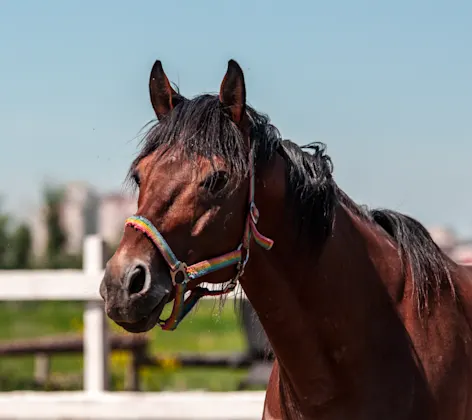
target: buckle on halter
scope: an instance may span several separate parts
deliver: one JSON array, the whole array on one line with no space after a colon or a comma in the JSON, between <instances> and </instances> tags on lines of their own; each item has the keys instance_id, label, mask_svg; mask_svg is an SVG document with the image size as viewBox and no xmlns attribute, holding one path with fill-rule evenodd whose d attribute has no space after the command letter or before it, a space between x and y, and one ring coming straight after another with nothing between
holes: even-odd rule
<instances>
[{"instance_id":1,"label":"buckle on halter","mask_svg":"<svg viewBox=\"0 0 472 420\"><path fill-rule=\"evenodd\" d=\"M245 251L245 255L244 259L240 260L237 265L237 273L234 279L231 280L235 282L236 284L240 277L244 274L245 268L250 256L250 250L249 248L245 248L241 242L237 249L240 250L244 249Z\"/></svg>"},{"instance_id":2,"label":"buckle on halter","mask_svg":"<svg viewBox=\"0 0 472 420\"><path fill-rule=\"evenodd\" d=\"M252 221L255 225L258 223L259 217L259 212L256 206L254 201L253 200L250 204L249 213Z\"/></svg>"},{"instance_id":3,"label":"buckle on halter","mask_svg":"<svg viewBox=\"0 0 472 420\"><path fill-rule=\"evenodd\" d=\"M178 284L186 284L189 280L188 272L187 271L187 267L186 263L182 262L179 262L176 268L172 270L172 268L170 271L172 282L174 286ZM176 281L176 276L180 273L182 273L183 277L183 281L179 282Z\"/></svg>"}]
</instances>

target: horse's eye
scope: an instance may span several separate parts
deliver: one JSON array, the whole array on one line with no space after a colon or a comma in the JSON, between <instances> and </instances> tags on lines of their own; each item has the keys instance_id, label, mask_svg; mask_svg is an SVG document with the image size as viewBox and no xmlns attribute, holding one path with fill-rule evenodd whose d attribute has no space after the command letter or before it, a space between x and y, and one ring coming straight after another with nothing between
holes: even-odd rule
<instances>
[{"instance_id":1,"label":"horse's eye","mask_svg":"<svg viewBox=\"0 0 472 420\"><path fill-rule=\"evenodd\" d=\"M138 187L140 186L141 180L138 172L136 171L134 171L132 175L132 178L134 182L135 182Z\"/></svg>"},{"instance_id":2,"label":"horse's eye","mask_svg":"<svg viewBox=\"0 0 472 420\"><path fill-rule=\"evenodd\" d=\"M229 181L229 177L227 172L223 171L218 171L213 173L204 180L201 185L206 191L208 193L214 196L218 195L227 185Z\"/></svg>"}]
</instances>

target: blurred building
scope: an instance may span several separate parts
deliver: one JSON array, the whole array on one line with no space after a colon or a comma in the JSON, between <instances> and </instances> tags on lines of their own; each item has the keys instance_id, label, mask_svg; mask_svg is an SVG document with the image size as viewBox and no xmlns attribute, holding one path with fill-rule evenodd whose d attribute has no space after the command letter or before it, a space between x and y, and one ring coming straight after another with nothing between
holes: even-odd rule
<instances>
[{"instance_id":1,"label":"blurred building","mask_svg":"<svg viewBox=\"0 0 472 420\"><path fill-rule=\"evenodd\" d=\"M472 265L472 241L466 241L457 245L452 251L450 255L452 259L456 261L461 264L463 264Z\"/></svg>"},{"instance_id":2,"label":"blurred building","mask_svg":"<svg viewBox=\"0 0 472 420\"><path fill-rule=\"evenodd\" d=\"M441 249L448 254L450 254L458 242L458 240L455 234L452 230L442 226L434 226L428 229L428 230L432 238Z\"/></svg>"},{"instance_id":3,"label":"blurred building","mask_svg":"<svg viewBox=\"0 0 472 420\"><path fill-rule=\"evenodd\" d=\"M47 245L47 237L48 233L45 221L45 209L42 207L37 211L30 215L29 224L31 233L32 247L32 253L35 258L39 258L44 255Z\"/></svg>"},{"instance_id":4,"label":"blurred building","mask_svg":"<svg viewBox=\"0 0 472 420\"><path fill-rule=\"evenodd\" d=\"M433 239L442 250L453 260L461 264L472 264L472 240L459 240L452 230L446 228L441 226L436 226L429 229L429 232Z\"/></svg>"},{"instance_id":5,"label":"blurred building","mask_svg":"<svg viewBox=\"0 0 472 420\"><path fill-rule=\"evenodd\" d=\"M75 254L82 252L83 240L86 235L94 234L98 232L98 220L97 215L99 204L99 196L94 189L85 183L81 182L74 182L66 185L64 192L64 196L61 208L61 217L62 227L66 236L66 253Z\"/></svg>"},{"instance_id":6,"label":"blurred building","mask_svg":"<svg viewBox=\"0 0 472 420\"><path fill-rule=\"evenodd\" d=\"M137 199L132 197L113 193L103 196L100 201L98 216L99 233L107 244L114 246L118 243L122 235L126 218L135 213L137 206Z\"/></svg>"},{"instance_id":7,"label":"blurred building","mask_svg":"<svg viewBox=\"0 0 472 420\"><path fill-rule=\"evenodd\" d=\"M66 236L66 252L70 254L77 254L81 252L85 236L99 233L109 245L114 245L118 242L123 230L123 224L126 218L136 211L136 198L113 193L102 195L95 191L93 187L83 182L72 182L65 185L63 199L61 206L61 225ZM36 213L31 216L30 225L31 225L33 253L36 258L44 255L47 245L47 232L45 208L41 207Z\"/></svg>"}]
</instances>

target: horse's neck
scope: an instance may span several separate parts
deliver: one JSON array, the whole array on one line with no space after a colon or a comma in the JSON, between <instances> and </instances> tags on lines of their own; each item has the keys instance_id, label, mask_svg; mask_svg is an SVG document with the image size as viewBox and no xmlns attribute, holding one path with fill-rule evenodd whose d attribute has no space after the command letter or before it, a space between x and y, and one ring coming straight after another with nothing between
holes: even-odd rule
<instances>
[{"instance_id":1,"label":"horse's neck","mask_svg":"<svg viewBox=\"0 0 472 420\"><path fill-rule=\"evenodd\" d=\"M362 231L364 222L359 221L340 203L336 210L336 218L333 232L318 257L307 254L303 257L297 252L300 248L294 241L290 223L278 222L271 231L276 244L270 253L262 250L254 253L248 268L246 279L242 282L245 292L259 316L280 364L284 379L290 382L290 388L300 404L310 411L327 405L345 391L345 381L354 382L357 375L363 371L365 355L370 352L365 348L375 332L367 330L368 319L379 315L375 309L390 306L390 301L372 258L373 253L387 257L388 264L382 270L400 270L395 249L385 236L379 244L377 235Z\"/></svg>"}]
</instances>

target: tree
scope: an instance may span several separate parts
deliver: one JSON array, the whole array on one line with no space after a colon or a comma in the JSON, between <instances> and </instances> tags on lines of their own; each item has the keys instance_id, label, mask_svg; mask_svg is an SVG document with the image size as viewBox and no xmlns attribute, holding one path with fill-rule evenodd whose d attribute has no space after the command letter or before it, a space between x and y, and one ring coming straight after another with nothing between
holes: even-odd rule
<instances>
[{"instance_id":1,"label":"tree","mask_svg":"<svg viewBox=\"0 0 472 420\"><path fill-rule=\"evenodd\" d=\"M8 268L9 251L10 241L10 236L9 234L11 219L9 215L3 211L2 212L3 202L2 197L0 197L0 269Z\"/></svg>"},{"instance_id":2,"label":"tree","mask_svg":"<svg viewBox=\"0 0 472 420\"><path fill-rule=\"evenodd\" d=\"M27 269L30 265L31 259L32 241L31 232L29 228L26 224L20 224L16 229L12 235L11 240L11 246L10 250L11 256L11 268L18 269Z\"/></svg>"},{"instance_id":3,"label":"tree","mask_svg":"<svg viewBox=\"0 0 472 420\"><path fill-rule=\"evenodd\" d=\"M46 209L46 221L48 233L48 238L46 254L48 265L52 268L58 264L63 252L66 241L66 236L62 228L60 219L61 209L61 205L63 194L61 189L49 186L45 188L44 194Z\"/></svg>"},{"instance_id":4,"label":"tree","mask_svg":"<svg viewBox=\"0 0 472 420\"><path fill-rule=\"evenodd\" d=\"M9 219L8 215L4 214L0 214L0 269L4 269L7 268L8 262L8 254L10 242L9 233L8 231L9 227Z\"/></svg>"}]
</instances>

